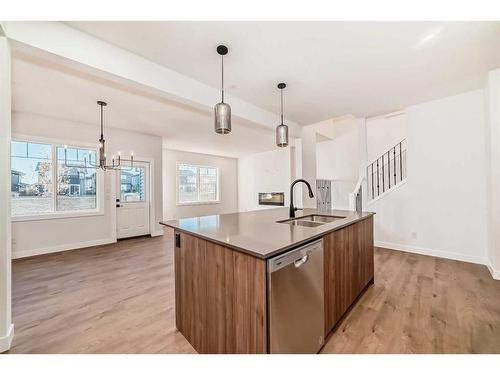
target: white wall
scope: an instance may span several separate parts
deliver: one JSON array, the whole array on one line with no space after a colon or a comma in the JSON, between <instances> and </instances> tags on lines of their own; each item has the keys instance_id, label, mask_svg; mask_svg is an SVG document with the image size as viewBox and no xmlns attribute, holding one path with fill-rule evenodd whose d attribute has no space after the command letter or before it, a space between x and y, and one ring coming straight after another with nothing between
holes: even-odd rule
<instances>
[{"instance_id":1,"label":"white wall","mask_svg":"<svg viewBox=\"0 0 500 375\"><path fill-rule=\"evenodd\" d=\"M114 171L106 171L104 185L105 196L104 205L104 214L98 216L14 222L12 226L13 248L13 257L17 257L33 255L40 253L58 251L104 243L114 242L116 238ZM162 234L162 229L158 223L162 217L162 142L161 138L113 128L105 128L105 135L108 154L115 154L119 151L125 154L133 150L137 160L144 158L154 159L154 168L151 172L154 202L154 206L151 211L155 225L151 227L153 235ZM12 133L56 140L62 140L69 144L79 142L97 144L99 133L98 125L93 126L30 114L13 112Z\"/></svg>"},{"instance_id":2,"label":"white wall","mask_svg":"<svg viewBox=\"0 0 500 375\"><path fill-rule=\"evenodd\" d=\"M11 233L10 210L10 157L11 117L11 60L9 43L5 37L0 36L0 352L6 351L10 348L13 332L13 327L11 323ZM0 24L0 35L2 35L2 24Z\"/></svg>"},{"instance_id":3,"label":"white wall","mask_svg":"<svg viewBox=\"0 0 500 375\"><path fill-rule=\"evenodd\" d=\"M334 133L334 139L316 143L316 174L318 179L323 179L332 180L332 207L338 209L349 209L349 194L353 192L359 175L360 154L359 149L359 130L358 123L363 119L348 119L342 121L331 123L335 129Z\"/></svg>"},{"instance_id":4,"label":"white wall","mask_svg":"<svg viewBox=\"0 0 500 375\"><path fill-rule=\"evenodd\" d=\"M486 89L486 115L487 120L485 132L487 142L486 146L487 170L487 192L486 190L488 213L488 257L490 264L490 270L495 278L500 279L500 174L500 68L489 73Z\"/></svg>"},{"instance_id":5,"label":"white wall","mask_svg":"<svg viewBox=\"0 0 500 375\"><path fill-rule=\"evenodd\" d=\"M285 192L285 206L289 205L289 192L292 175L292 160L293 154L290 147L287 147L248 156L238 159L238 199L239 211L248 211L269 208L277 208L274 206L258 206L258 192Z\"/></svg>"},{"instance_id":6,"label":"white wall","mask_svg":"<svg viewBox=\"0 0 500 375\"><path fill-rule=\"evenodd\" d=\"M484 90L478 90L417 105L405 109L408 146L408 178L406 183L377 201L367 206L367 210L376 212L375 221L375 240L377 245L397 249L408 250L473 262L486 263L487 232L487 205L486 198L485 117Z\"/></svg>"},{"instance_id":7,"label":"white wall","mask_svg":"<svg viewBox=\"0 0 500 375\"><path fill-rule=\"evenodd\" d=\"M366 121L368 162L371 163L379 157L397 144L407 136L406 127L406 122L405 113L401 112L400 114L369 118Z\"/></svg>"},{"instance_id":8,"label":"white wall","mask_svg":"<svg viewBox=\"0 0 500 375\"><path fill-rule=\"evenodd\" d=\"M316 182L317 178L316 171L316 153L317 137L316 124L303 127L301 134L301 170L302 174L301 178L309 182L313 192L316 193ZM297 195L302 191L302 207L307 208L317 208L316 197L310 198L308 194L308 189L300 183L299 186L296 186ZM300 207L297 203L294 207Z\"/></svg>"},{"instance_id":9,"label":"white wall","mask_svg":"<svg viewBox=\"0 0 500 375\"><path fill-rule=\"evenodd\" d=\"M165 220L180 218L237 212L238 210L238 168L237 159L174 150L164 149L163 152L163 216ZM211 204L181 205L177 205L176 168L177 163L182 163L215 167L219 168L219 203Z\"/></svg>"}]
</instances>

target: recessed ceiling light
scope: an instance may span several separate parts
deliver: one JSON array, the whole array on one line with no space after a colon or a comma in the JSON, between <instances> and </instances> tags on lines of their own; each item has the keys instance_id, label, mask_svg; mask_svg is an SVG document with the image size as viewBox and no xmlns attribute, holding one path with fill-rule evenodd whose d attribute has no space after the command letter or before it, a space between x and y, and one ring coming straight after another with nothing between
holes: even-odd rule
<instances>
[{"instance_id":1,"label":"recessed ceiling light","mask_svg":"<svg viewBox=\"0 0 500 375\"><path fill-rule=\"evenodd\" d=\"M420 39L416 44L414 48L417 49L421 48L430 44L431 44L431 42L435 41L437 36L443 32L444 27L439 27L421 37Z\"/></svg>"},{"instance_id":2,"label":"recessed ceiling light","mask_svg":"<svg viewBox=\"0 0 500 375\"><path fill-rule=\"evenodd\" d=\"M434 37L435 39L436 34L434 33L433 33L426 35L423 39L422 37L421 43L424 43L429 41L433 39Z\"/></svg>"}]
</instances>

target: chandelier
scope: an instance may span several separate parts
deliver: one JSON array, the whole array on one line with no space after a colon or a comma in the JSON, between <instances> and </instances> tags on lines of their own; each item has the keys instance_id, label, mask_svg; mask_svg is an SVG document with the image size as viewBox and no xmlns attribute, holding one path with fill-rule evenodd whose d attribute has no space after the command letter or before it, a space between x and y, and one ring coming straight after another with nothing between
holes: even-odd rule
<instances>
[{"instance_id":1,"label":"chandelier","mask_svg":"<svg viewBox=\"0 0 500 375\"><path fill-rule=\"evenodd\" d=\"M88 161L86 156L84 159L84 165L78 164L71 164L67 162L67 145L64 146L64 157L65 163L63 164L67 167L85 168L90 167L95 168L99 168L105 171L108 170L114 170L121 169L121 163L122 159L119 151L116 159L114 154L111 159L111 164L107 164L107 157L105 149L105 140L103 134L103 107L107 106L107 103L103 101L97 101L97 103L100 107L100 129L99 150L99 160L92 162L92 152L90 151L88 155ZM129 162L130 160L130 168L133 168L134 158L133 152L131 152Z\"/></svg>"}]
</instances>

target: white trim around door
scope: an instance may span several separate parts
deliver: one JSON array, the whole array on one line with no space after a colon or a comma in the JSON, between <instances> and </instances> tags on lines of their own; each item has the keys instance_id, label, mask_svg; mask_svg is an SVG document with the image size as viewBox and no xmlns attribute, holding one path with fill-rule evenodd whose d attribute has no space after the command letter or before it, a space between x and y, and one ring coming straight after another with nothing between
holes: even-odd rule
<instances>
[{"instance_id":1,"label":"white trim around door","mask_svg":"<svg viewBox=\"0 0 500 375\"><path fill-rule=\"evenodd\" d=\"M152 191L151 184L151 166L149 161L134 161L133 167L124 167L116 172L116 231L117 239L120 239L144 235L150 235L152 227L151 222L151 211L152 207L151 202Z\"/></svg>"}]
</instances>

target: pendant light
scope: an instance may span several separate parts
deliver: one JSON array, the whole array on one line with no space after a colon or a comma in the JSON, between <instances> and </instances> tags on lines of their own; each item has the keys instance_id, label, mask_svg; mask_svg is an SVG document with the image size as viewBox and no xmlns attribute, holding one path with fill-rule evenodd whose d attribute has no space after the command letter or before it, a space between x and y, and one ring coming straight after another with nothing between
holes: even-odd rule
<instances>
[{"instance_id":1,"label":"pendant light","mask_svg":"<svg viewBox=\"0 0 500 375\"><path fill-rule=\"evenodd\" d=\"M284 83L279 83L277 87L280 89L281 105L281 124L277 126L276 131L276 143L278 147L284 147L288 146L288 126L283 123L283 90L286 86L286 84Z\"/></svg>"},{"instance_id":2,"label":"pendant light","mask_svg":"<svg viewBox=\"0 0 500 375\"><path fill-rule=\"evenodd\" d=\"M103 135L104 131L103 112L103 107L107 106L107 103L103 101L97 101L97 103L100 107L100 128L99 151L99 160L92 162L92 152L89 152L88 159L85 156L83 165L77 164L72 165L67 162L67 148L66 144L64 147L65 167L75 167L84 168L88 167L99 168L105 170L121 169L121 155L119 152L116 160L113 154L111 164L107 164L107 158L105 148L105 140ZM134 164L134 157L133 152L130 155L130 167L132 168Z\"/></svg>"},{"instance_id":3,"label":"pendant light","mask_svg":"<svg viewBox=\"0 0 500 375\"><path fill-rule=\"evenodd\" d=\"M214 108L214 122L215 132L219 134L226 134L231 132L231 108L228 103L224 103L224 68L223 61L224 57L228 52L228 48L224 45L219 45L217 48L217 53L221 56L222 62L222 86L221 84L222 92L222 98L221 102L216 104Z\"/></svg>"}]
</instances>

